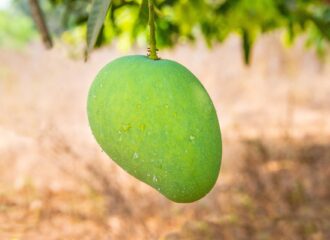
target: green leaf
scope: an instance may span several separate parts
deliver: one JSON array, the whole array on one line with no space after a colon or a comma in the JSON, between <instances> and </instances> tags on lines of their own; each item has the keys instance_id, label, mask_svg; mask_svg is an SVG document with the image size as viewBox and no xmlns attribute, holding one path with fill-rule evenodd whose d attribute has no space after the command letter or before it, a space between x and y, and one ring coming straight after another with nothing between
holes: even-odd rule
<instances>
[{"instance_id":1,"label":"green leaf","mask_svg":"<svg viewBox=\"0 0 330 240\"><path fill-rule=\"evenodd\" d=\"M289 44L292 44L294 40L295 34L294 30L293 21L290 19L287 25L287 30L288 40Z\"/></svg>"},{"instance_id":2,"label":"green leaf","mask_svg":"<svg viewBox=\"0 0 330 240\"><path fill-rule=\"evenodd\" d=\"M90 13L87 24L87 46L85 54L85 60L87 60L89 54L94 47L99 35L111 3L111 0L94 0L92 4L91 12Z\"/></svg>"},{"instance_id":3,"label":"green leaf","mask_svg":"<svg viewBox=\"0 0 330 240\"><path fill-rule=\"evenodd\" d=\"M137 36L138 32L140 26L147 27L149 15L148 8L148 0L142 0L141 6L136 20L134 24L132 35L134 39Z\"/></svg>"},{"instance_id":4,"label":"green leaf","mask_svg":"<svg viewBox=\"0 0 330 240\"><path fill-rule=\"evenodd\" d=\"M242 29L242 45L244 54L244 58L245 64L249 65L250 61L250 56L252 44L252 40L250 35L248 31L246 29Z\"/></svg>"},{"instance_id":5,"label":"green leaf","mask_svg":"<svg viewBox=\"0 0 330 240\"><path fill-rule=\"evenodd\" d=\"M142 1L138 17L138 21L142 24L147 24L148 22L149 15L148 8L148 0L142 0Z\"/></svg>"}]
</instances>

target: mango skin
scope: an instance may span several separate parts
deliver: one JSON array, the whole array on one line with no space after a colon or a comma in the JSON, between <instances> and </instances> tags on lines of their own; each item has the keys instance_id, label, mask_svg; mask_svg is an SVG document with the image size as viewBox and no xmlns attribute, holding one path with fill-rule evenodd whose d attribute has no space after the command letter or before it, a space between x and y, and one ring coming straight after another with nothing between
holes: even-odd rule
<instances>
[{"instance_id":1,"label":"mango skin","mask_svg":"<svg viewBox=\"0 0 330 240\"><path fill-rule=\"evenodd\" d=\"M109 63L99 72L90 89L88 99L87 109L89 122L94 136L101 147L115 162L131 175L153 187L169 199L176 202L185 203L196 201L206 195L212 188L216 182L220 169L222 153L222 143L220 129L215 109L209 96L199 81L190 71L180 64L170 60L152 60L145 56L134 55L119 58Z\"/></svg>"}]
</instances>

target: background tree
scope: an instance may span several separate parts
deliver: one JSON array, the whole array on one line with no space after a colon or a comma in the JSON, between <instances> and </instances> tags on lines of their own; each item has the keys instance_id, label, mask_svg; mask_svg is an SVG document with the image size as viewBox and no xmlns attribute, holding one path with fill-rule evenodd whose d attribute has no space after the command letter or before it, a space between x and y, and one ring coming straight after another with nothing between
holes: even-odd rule
<instances>
[{"instance_id":1,"label":"background tree","mask_svg":"<svg viewBox=\"0 0 330 240\"><path fill-rule=\"evenodd\" d=\"M249 63L251 48L259 35L279 29L285 30L285 38L288 43L292 43L297 35L306 34L306 45L315 47L319 54L323 54L329 44L330 36L330 1L324 0L260 0L256 1L242 0L217 0L213 1L201 0L157 0L155 1L157 43L159 48L171 47L180 42L196 40L199 36L203 36L208 46L212 47L216 43L223 42L231 33L241 36L245 62ZM97 16L93 15L93 6L99 4L100 9L94 13L100 15L100 10L103 9L105 18L97 32L96 46L101 46L110 43L113 39L118 38L120 42L128 46L146 41L147 32L148 11L147 0L56 0L42 1L42 8L47 18L47 24L52 34L59 37L64 33L68 36L79 31L82 39L86 37L86 27L90 13L92 18ZM18 0L14 3L23 9L27 9L26 3Z\"/></svg>"}]
</instances>

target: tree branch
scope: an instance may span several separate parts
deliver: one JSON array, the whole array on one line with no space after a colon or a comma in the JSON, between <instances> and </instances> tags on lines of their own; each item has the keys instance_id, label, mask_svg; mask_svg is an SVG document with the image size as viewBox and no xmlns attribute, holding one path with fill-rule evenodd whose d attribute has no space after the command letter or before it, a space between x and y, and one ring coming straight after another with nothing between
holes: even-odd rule
<instances>
[{"instance_id":1,"label":"tree branch","mask_svg":"<svg viewBox=\"0 0 330 240\"><path fill-rule=\"evenodd\" d=\"M53 44L52 40L47 27L41 8L39 4L38 0L29 0L29 4L32 16L35 23L41 35L42 39L43 42L46 48L48 49L52 48Z\"/></svg>"}]
</instances>

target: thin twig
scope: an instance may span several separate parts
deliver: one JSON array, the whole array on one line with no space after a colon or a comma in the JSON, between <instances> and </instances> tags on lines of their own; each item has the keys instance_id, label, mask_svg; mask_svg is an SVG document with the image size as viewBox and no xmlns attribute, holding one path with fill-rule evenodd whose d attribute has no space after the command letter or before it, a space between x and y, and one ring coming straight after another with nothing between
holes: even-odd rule
<instances>
[{"instance_id":1,"label":"thin twig","mask_svg":"<svg viewBox=\"0 0 330 240\"><path fill-rule=\"evenodd\" d=\"M37 27L41 35L42 39L43 42L46 48L48 49L52 48L53 44L52 40L45 21L41 8L39 4L38 0L29 0L29 4L31 11L32 16Z\"/></svg>"}]
</instances>

